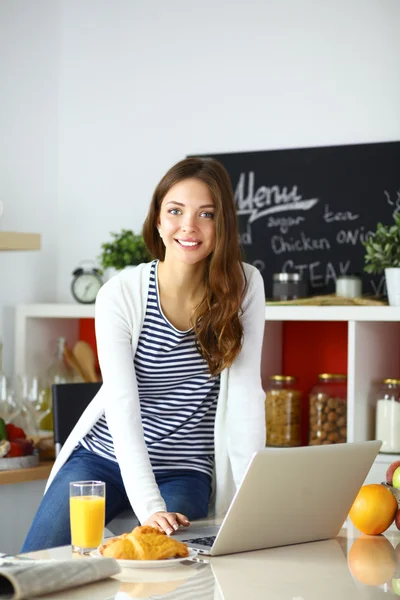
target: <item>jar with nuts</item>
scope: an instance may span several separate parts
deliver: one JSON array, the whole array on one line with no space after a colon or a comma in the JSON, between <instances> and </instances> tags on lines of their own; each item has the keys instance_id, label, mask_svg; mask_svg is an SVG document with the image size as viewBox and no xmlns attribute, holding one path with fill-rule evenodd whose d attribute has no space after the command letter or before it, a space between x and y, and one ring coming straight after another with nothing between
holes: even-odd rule
<instances>
[{"instance_id":1,"label":"jar with nuts","mask_svg":"<svg viewBox=\"0 0 400 600\"><path fill-rule=\"evenodd\" d=\"M265 407L266 421L266 445L277 447L292 447L301 445L301 392L295 387L296 378L292 376L275 375L269 377L269 382L266 391Z\"/></svg>"},{"instance_id":2,"label":"jar with nuts","mask_svg":"<svg viewBox=\"0 0 400 600\"><path fill-rule=\"evenodd\" d=\"M338 443L343 443L347 441L347 376L343 374L337 374L323 373L318 375L318 382L312 389L309 396L309 445L316 445Z\"/></svg>"}]
</instances>

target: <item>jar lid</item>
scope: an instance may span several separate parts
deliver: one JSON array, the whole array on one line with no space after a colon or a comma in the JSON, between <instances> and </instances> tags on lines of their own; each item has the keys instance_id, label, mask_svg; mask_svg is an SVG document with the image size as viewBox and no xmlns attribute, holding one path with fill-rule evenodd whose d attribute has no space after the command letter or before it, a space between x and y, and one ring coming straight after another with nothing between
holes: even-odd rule
<instances>
[{"instance_id":1,"label":"jar lid","mask_svg":"<svg viewBox=\"0 0 400 600\"><path fill-rule=\"evenodd\" d=\"M381 381L385 384L400 385L400 379L392 378L386 378Z\"/></svg>"},{"instance_id":2,"label":"jar lid","mask_svg":"<svg viewBox=\"0 0 400 600\"><path fill-rule=\"evenodd\" d=\"M294 376L277 375L273 375L269 377L269 379L275 381L288 382L292 382L296 381L296 377Z\"/></svg>"},{"instance_id":3,"label":"jar lid","mask_svg":"<svg viewBox=\"0 0 400 600\"><path fill-rule=\"evenodd\" d=\"M318 375L318 379L323 381L324 380L332 379L336 380L340 380L347 379L347 375L346 374L328 373L322 373Z\"/></svg>"},{"instance_id":4,"label":"jar lid","mask_svg":"<svg viewBox=\"0 0 400 600\"><path fill-rule=\"evenodd\" d=\"M302 279L300 274L298 273L276 273L272 276L274 281L287 282L298 282Z\"/></svg>"}]
</instances>

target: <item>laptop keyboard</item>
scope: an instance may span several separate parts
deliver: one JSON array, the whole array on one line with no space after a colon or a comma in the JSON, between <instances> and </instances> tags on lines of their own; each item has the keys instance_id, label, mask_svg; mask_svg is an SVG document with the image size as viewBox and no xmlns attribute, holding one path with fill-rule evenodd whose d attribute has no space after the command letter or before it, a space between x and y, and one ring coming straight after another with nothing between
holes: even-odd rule
<instances>
[{"instance_id":1,"label":"laptop keyboard","mask_svg":"<svg viewBox=\"0 0 400 600\"><path fill-rule=\"evenodd\" d=\"M202 537L190 539L186 539L185 538L184 543L188 544L193 543L200 544L205 546L210 547L213 545L216 538L216 536L209 536L207 537Z\"/></svg>"}]
</instances>

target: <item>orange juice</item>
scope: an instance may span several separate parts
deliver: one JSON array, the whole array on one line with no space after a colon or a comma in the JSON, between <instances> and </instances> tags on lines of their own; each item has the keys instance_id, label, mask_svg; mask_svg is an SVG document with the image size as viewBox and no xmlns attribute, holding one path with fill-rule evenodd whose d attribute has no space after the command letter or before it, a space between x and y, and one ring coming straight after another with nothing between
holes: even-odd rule
<instances>
[{"instance_id":1,"label":"orange juice","mask_svg":"<svg viewBox=\"0 0 400 600\"><path fill-rule=\"evenodd\" d=\"M71 539L72 545L81 548L96 548L102 543L104 524L105 526L105 498L100 496L76 496L70 497L70 511Z\"/></svg>"}]
</instances>

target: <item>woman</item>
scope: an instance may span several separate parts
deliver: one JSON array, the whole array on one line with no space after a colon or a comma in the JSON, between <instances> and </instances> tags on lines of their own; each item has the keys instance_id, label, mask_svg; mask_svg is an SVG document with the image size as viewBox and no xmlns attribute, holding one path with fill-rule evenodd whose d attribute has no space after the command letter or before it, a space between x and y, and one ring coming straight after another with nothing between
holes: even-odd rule
<instances>
[{"instance_id":1,"label":"woman","mask_svg":"<svg viewBox=\"0 0 400 600\"><path fill-rule=\"evenodd\" d=\"M218 514L225 512L253 453L265 445L264 395L261 387L260 368L265 306L263 282L257 269L241 262L235 204L228 174L221 164L212 159L188 158L174 165L162 179L155 190L143 230L144 240L155 261L122 271L101 288L96 301L96 338L103 385L80 419L61 450L50 475L45 494L24 544L23 551L70 544L68 482L79 480L101 480L106 482L106 524L130 505L141 523L155 526L169 534L192 519L206 517L210 506Z\"/></svg>"}]
</instances>

